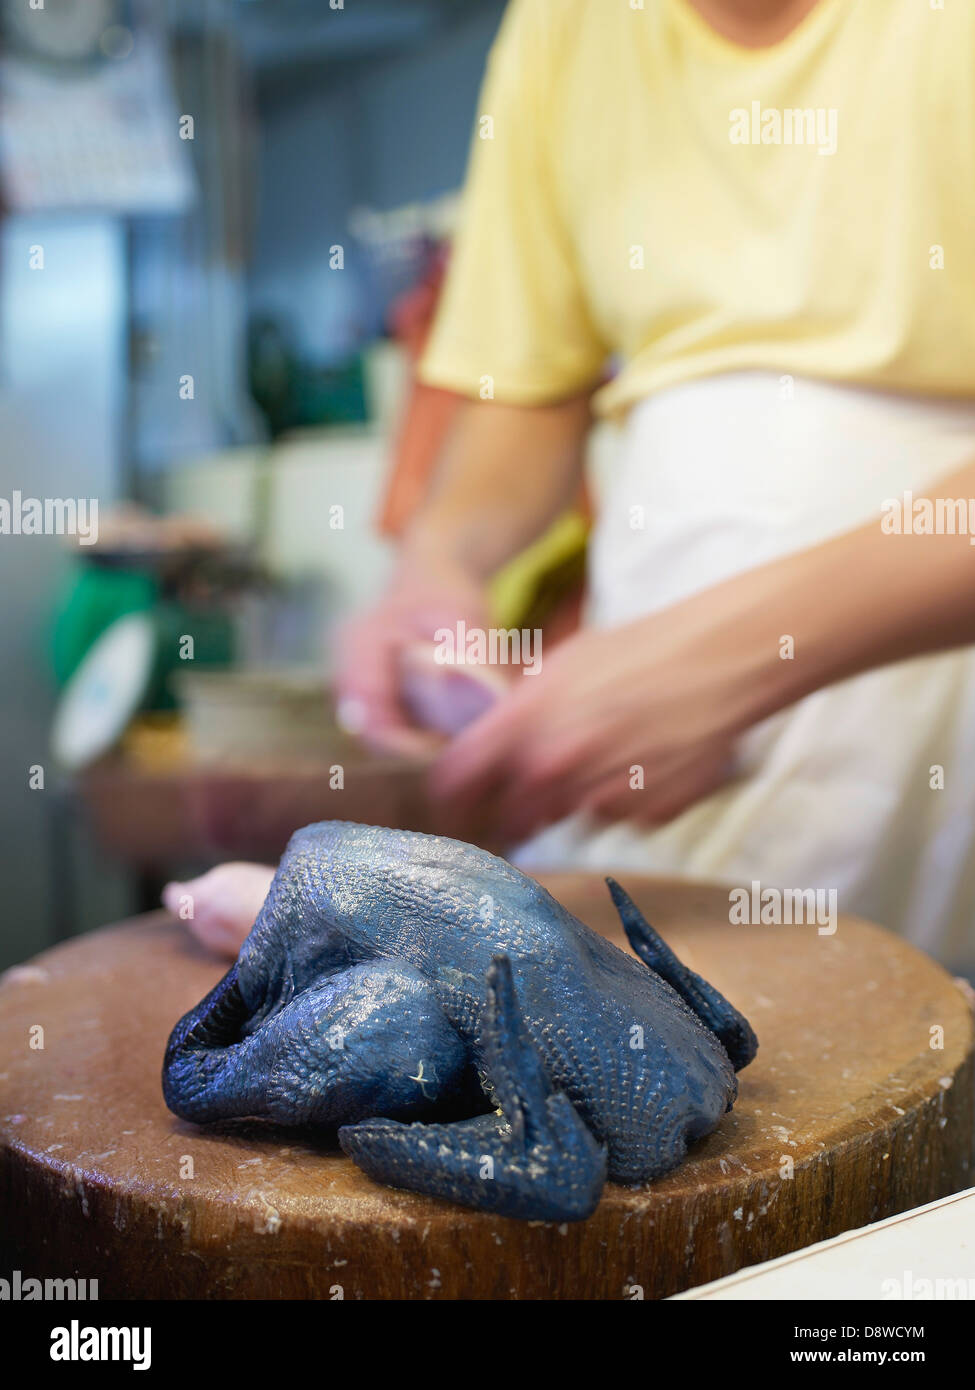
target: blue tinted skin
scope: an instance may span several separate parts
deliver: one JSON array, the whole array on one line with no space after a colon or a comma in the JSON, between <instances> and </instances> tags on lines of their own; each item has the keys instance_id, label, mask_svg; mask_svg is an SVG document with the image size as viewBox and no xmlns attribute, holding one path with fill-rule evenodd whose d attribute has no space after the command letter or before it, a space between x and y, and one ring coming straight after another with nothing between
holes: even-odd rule
<instances>
[{"instance_id":1,"label":"blue tinted skin","mask_svg":"<svg viewBox=\"0 0 975 1390\"><path fill-rule=\"evenodd\" d=\"M371 1178L511 1217L559 1221L583 1219L595 1208L606 1178L630 1184L653 1180L681 1162L689 1142L712 1131L738 1094L734 1072L752 1060L758 1044L746 1020L711 985L683 967L617 884L608 881L637 960L589 930L531 879L487 852L448 838L332 821L306 827L294 835L235 967L171 1034L163 1071L164 1098L179 1116L200 1123L240 1116L264 1116L281 1123L337 1128L340 1145Z\"/></svg>"}]
</instances>

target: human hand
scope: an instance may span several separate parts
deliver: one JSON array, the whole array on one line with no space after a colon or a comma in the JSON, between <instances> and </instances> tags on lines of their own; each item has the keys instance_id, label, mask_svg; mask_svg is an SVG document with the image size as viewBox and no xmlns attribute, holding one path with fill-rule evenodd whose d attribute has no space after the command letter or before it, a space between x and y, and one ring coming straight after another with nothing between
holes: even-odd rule
<instances>
[{"instance_id":1,"label":"human hand","mask_svg":"<svg viewBox=\"0 0 975 1390\"><path fill-rule=\"evenodd\" d=\"M736 643L734 629L720 621L720 602L710 606L698 596L671 609L611 630L586 630L563 643L544 661L540 675L514 679L513 692L466 729L442 751L432 775L433 790L460 816L477 805L490 807L492 821L514 840L577 810L587 810L602 818L662 824L717 788L733 774L735 737L753 721L749 690L753 658Z\"/></svg>"},{"instance_id":2,"label":"human hand","mask_svg":"<svg viewBox=\"0 0 975 1390\"><path fill-rule=\"evenodd\" d=\"M430 754L442 745L442 738L417 724L404 702L404 660L417 643L432 642L439 628L454 629L462 619L470 626L483 627L488 623L485 589L458 566L403 558L384 596L372 609L352 620L344 629L340 649L337 714L341 724L376 751L419 757Z\"/></svg>"}]
</instances>

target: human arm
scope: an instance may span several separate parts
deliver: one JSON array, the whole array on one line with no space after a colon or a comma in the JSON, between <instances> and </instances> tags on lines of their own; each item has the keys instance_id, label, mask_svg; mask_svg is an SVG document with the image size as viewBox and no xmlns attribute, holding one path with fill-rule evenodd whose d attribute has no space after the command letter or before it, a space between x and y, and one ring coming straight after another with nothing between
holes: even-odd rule
<instances>
[{"instance_id":1,"label":"human arm","mask_svg":"<svg viewBox=\"0 0 975 1390\"><path fill-rule=\"evenodd\" d=\"M434 747L430 735L413 727L400 699L403 653L412 642L431 640L439 627L453 628L461 619L474 628L489 625L486 582L494 572L545 530L574 498L582 473L584 443L590 420L588 392L554 404L518 406L494 402L465 402L446 445L432 494L410 524L400 546L392 579L379 602L348 625L343 638L338 679L339 709L344 722L378 750L420 755Z\"/></svg>"},{"instance_id":2,"label":"human arm","mask_svg":"<svg viewBox=\"0 0 975 1390\"><path fill-rule=\"evenodd\" d=\"M878 519L816 546L747 571L662 611L615 629L579 633L545 659L539 677L520 680L513 694L473 724L444 750L434 775L434 788L460 811L469 804L490 804L497 822L514 838L581 807L606 816L663 823L720 785L731 774L735 739L761 719L836 681L888 663L975 641L975 551L967 534L889 534ZM955 472L929 493L932 498L975 498L975 462ZM642 789L631 789L629 769L642 768ZM792 638L792 658L783 659L783 638Z\"/></svg>"}]
</instances>

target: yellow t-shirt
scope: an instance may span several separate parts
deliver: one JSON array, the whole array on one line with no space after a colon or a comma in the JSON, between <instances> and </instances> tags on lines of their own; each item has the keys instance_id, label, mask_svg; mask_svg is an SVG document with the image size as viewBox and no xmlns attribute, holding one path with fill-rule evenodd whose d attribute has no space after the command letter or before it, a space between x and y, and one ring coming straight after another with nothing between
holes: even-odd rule
<instances>
[{"instance_id":1,"label":"yellow t-shirt","mask_svg":"<svg viewBox=\"0 0 975 1390\"><path fill-rule=\"evenodd\" d=\"M975 397L975 0L854 0L822 0L790 35L771 48L748 50L720 37L685 0L511 0L489 62L478 110L462 217L444 297L421 371L424 380L468 394L527 404L550 402L597 384L614 356L620 371L596 396L597 411L614 415L663 386L720 372L756 368L912 392Z\"/></svg>"}]
</instances>

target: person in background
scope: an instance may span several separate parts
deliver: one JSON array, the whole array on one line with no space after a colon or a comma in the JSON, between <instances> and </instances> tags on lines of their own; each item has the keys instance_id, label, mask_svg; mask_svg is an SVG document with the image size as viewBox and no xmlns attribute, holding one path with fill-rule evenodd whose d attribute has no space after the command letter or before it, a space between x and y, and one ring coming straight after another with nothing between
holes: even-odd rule
<instances>
[{"instance_id":1,"label":"person in background","mask_svg":"<svg viewBox=\"0 0 975 1390\"><path fill-rule=\"evenodd\" d=\"M975 500L975 6L899 0L511 0L494 46L480 100L461 224L421 379L464 395L430 495L408 525L388 595L350 630L340 680L345 715L377 748L413 753L427 746L400 699L406 645L458 624L489 626L486 586L491 574L547 528L577 493L592 414L621 424L620 452L596 506L586 625L440 752L432 786L461 815L474 804L490 807L523 868L626 869L784 887L837 889L840 910L874 916L960 969L972 969L975 879L975 554L966 525Z\"/></svg>"}]
</instances>

